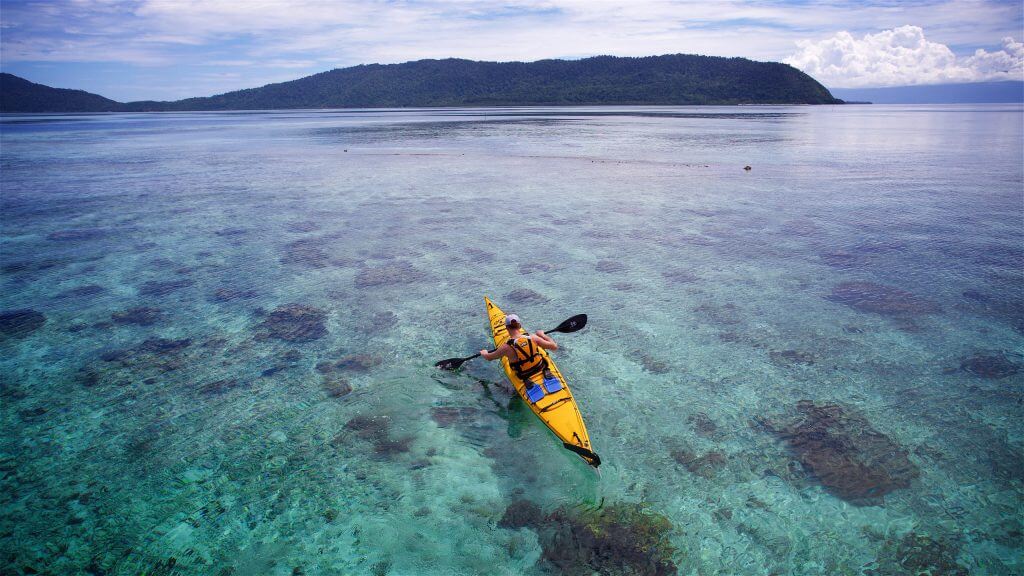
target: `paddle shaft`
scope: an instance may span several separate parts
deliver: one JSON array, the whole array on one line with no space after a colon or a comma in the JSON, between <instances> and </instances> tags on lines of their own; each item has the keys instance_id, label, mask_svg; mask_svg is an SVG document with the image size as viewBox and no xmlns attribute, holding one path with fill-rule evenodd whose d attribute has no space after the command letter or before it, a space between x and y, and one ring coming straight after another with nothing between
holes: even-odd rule
<instances>
[{"instance_id":1,"label":"paddle shaft","mask_svg":"<svg viewBox=\"0 0 1024 576\"><path fill-rule=\"evenodd\" d=\"M564 321L555 328L546 332L556 332L569 333L577 331L583 328L587 322L587 316L584 314L579 314ZM434 365L446 370L455 370L465 362L481 356L481 353L477 353L471 356L463 358L453 358L440 361ZM497 348L496 348L488 353L496 352Z\"/></svg>"},{"instance_id":2,"label":"paddle shaft","mask_svg":"<svg viewBox=\"0 0 1024 576\"><path fill-rule=\"evenodd\" d=\"M464 359L463 361L467 361L475 358L481 356L481 355L478 351L478 353ZM560 332L559 328L556 328L548 331L546 332ZM488 352L493 353L497 350L497 348L493 349Z\"/></svg>"}]
</instances>

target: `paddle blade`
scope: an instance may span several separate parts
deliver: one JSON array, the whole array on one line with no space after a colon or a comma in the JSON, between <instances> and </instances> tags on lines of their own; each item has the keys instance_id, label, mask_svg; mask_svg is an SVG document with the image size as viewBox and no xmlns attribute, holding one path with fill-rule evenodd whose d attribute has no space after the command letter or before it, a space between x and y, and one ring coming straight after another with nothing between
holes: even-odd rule
<instances>
[{"instance_id":1,"label":"paddle blade","mask_svg":"<svg viewBox=\"0 0 1024 576\"><path fill-rule=\"evenodd\" d=\"M586 314L580 314L563 321L558 327L548 332L556 332L569 333L577 331L581 329L586 325L588 318Z\"/></svg>"},{"instance_id":2,"label":"paddle blade","mask_svg":"<svg viewBox=\"0 0 1024 576\"><path fill-rule=\"evenodd\" d=\"M442 360L436 363L435 366L443 370L454 370L460 367L466 360L465 358L450 358L448 359Z\"/></svg>"}]
</instances>

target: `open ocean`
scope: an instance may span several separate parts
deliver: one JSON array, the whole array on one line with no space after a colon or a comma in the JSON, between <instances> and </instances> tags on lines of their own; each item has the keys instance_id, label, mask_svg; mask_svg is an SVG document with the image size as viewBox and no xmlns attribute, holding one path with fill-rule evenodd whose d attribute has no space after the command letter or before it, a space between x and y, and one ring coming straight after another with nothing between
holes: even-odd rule
<instances>
[{"instance_id":1,"label":"open ocean","mask_svg":"<svg viewBox=\"0 0 1024 576\"><path fill-rule=\"evenodd\" d=\"M1023 574L1024 557L1024 105L848 106L647 107L360 110L134 114L8 115L0 116L0 419L0 572L7 574L166 575L730 574ZM497 364L474 359L457 373L436 371L432 363L490 346L484 295L537 330L584 312L591 320L583 332L556 335L555 359L571 386L603 464L601 478L559 443L516 397Z\"/></svg>"}]
</instances>

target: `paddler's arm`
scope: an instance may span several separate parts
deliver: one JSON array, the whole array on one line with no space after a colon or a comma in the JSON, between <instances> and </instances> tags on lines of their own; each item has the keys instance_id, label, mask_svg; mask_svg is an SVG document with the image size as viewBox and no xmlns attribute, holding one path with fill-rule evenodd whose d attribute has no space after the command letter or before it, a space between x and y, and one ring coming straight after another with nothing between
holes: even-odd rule
<instances>
[{"instance_id":1,"label":"paddler's arm","mask_svg":"<svg viewBox=\"0 0 1024 576\"><path fill-rule=\"evenodd\" d=\"M501 357L506 355L508 347L506 344L502 344L493 352L486 350L487 349L480 350L480 356L486 360L490 361Z\"/></svg>"},{"instance_id":2,"label":"paddler's arm","mask_svg":"<svg viewBox=\"0 0 1024 576\"><path fill-rule=\"evenodd\" d=\"M537 329L531 338L539 347L549 350L557 350L559 345L543 331Z\"/></svg>"}]
</instances>

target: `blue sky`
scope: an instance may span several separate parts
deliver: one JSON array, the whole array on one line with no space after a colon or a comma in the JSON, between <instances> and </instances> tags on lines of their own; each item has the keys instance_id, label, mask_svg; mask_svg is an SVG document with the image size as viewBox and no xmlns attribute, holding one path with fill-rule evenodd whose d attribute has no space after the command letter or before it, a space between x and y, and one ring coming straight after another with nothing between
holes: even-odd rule
<instances>
[{"instance_id":1,"label":"blue sky","mask_svg":"<svg viewBox=\"0 0 1024 576\"><path fill-rule=\"evenodd\" d=\"M329 69L367 63L393 63L426 58L455 57L497 61L584 57L599 54L635 56L682 52L783 61L802 69L830 87L860 87L1011 79L1024 80L1023 9L1021 0L815 1L741 1L638 0L623 3L594 0L493 1L247 0L0 0L0 69L50 86L80 88L122 101L209 95L296 78Z\"/></svg>"}]
</instances>

